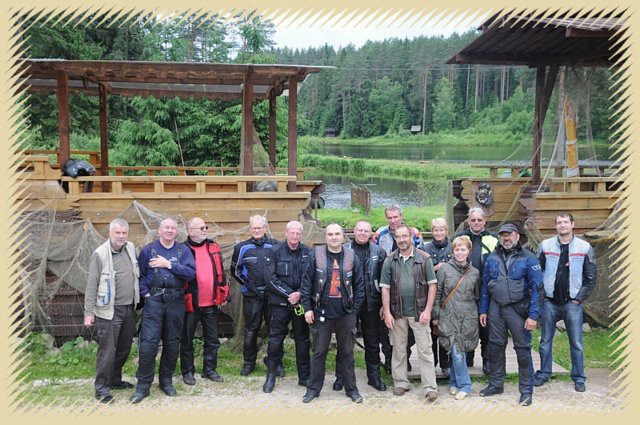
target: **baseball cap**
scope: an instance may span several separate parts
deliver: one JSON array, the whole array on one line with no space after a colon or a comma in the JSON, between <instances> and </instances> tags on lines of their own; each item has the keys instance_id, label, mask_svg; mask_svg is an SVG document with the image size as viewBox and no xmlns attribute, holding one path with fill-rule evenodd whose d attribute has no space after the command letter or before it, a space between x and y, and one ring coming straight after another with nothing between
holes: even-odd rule
<instances>
[{"instance_id":1,"label":"baseball cap","mask_svg":"<svg viewBox=\"0 0 640 425\"><path fill-rule=\"evenodd\" d=\"M519 232L518 228L514 224L510 223L506 223L499 228L498 234L504 233L508 233Z\"/></svg>"}]
</instances>

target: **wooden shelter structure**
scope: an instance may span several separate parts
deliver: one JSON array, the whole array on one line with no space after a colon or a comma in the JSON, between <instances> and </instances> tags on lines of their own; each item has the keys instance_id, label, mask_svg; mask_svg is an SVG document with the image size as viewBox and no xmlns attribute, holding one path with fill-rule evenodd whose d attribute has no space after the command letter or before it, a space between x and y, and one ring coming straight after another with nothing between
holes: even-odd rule
<instances>
[{"instance_id":1,"label":"wooden shelter structure","mask_svg":"<svg viewBox=\"0 0 640 425\"><path fill-rule=\"evenodd\" d=\"M298 89L307 76L332 67L265 64L234 64L122 61L90 61L47 59L26 59L20 61L17 70L18 79L24 90L34 93L47 93L57 95L60 149L55 153L56 162L47 166L45 158L30 156L22 169L29 170L24 197L29 201L27 208L40 207L50 199L66 200L66 206L82 212L82 218L93 219L97 229L136 199L150 208L169 214L202 215L231 228L238 228L250 215L270 210L277 223L272 229L279 233L287 221L300 218L296 212L309 211L311 198L317 198L323 190L321 181L304 181L297 164L297 139ZM205 99L240 100L242 105L240 165L224 171L222 166L204 170L199 167L138 167L146 176L122 176L128 171L109 163L108 138L108 100L109 95L170 97ZM98 175L72 178L58 174L63 164L71 157L69 115L69 96L78 93L99 96L100 136L100 151L89 153ZM268 132L268 154L271 165L276 163L276 96L288 95L288 162L284 175L256 175L262 170L254 167L253 146L255 139L253 107L255 101L269 101ZM158 168L174 168L176 177L157 176ZM256 186L268 183L275 193L253 193ZM68 187L67 193L62 193L56 182ZM87 186L93 189L87 193Z\"/></svg>"},{"instance_id":2,"label":"wooden shelter structure","mask_svg":"<svg viewBox=\"0 0 640 425\"><path fill-rule=\"evenodd\" d=\"M22 83L31 92L56 93L58 101L61 163L69 159L70 152L69 131L69 95L79 92L100 97L101 175L109 175L107 119L107 95L197 98L231 100L242 99L241 175L253 175L253 155L251 147L254 127L253 101L269 99L269 156L271 163L275 165L276 145L276 96L288 93L288 173L296 176L297 128L297 100L298 86L309 74L316 73L327 67L288 65L152 62L132 61L88 61L45 59L20 60L19 73L23 76Z\"/></svg>"},{"instance_id":3,"label":"wooden shelter structure","mask_svg":"<svg viewBox=\"0 0 640 425\"><path fill-rule=\"evenodd\" d=\"M619 15L609 14L584 17L566 14L557 17L511 14L503 16L496 14L483 23L479 29L483 32L479 37L447 61L448 64L522 65L536 68L536 89L534 119L532 165L532 185L540 184L540 157L543 125L560 66L602 66L609 67L620 65L619 61L625 52L617 48L625 34L623 17Z\"/></svg>"},{"instance_id":4,"label":"wooden shelter structure","mask_svg":"<svg viewBox=\"0 0 640 425\"><path fill-rule=\"evenodd\" d=\"M505 221L513 221L523 224L528 220L532 221L543 236L555 232L554 219L556 212L570 209L581 227L576 229L576 233L584 233L601 225L611 214L619 195L615 192L619 186L615 177L602 175L602 168L620 166L610 161L599 161L593 164L580 164L580 176L573 178L562 177L562 169L556 169L554 175L541 184L541 147L544 121L561 66L616 66L625 53L619 49L624 37L624 19L621 15L607 14L588 16L565 15L549 17L549 13L538 15L525 15L514 13L501 16L496 14L480 25L481 35L448 60L448 64L520 65L536 68L535 100L532 161L528 167L516 164L491 165L491 178L468 178L453 182L451 197L460 201L456 206L448 205L448 216L456 229L465 221L468 208L475 206L483 207L490 225L496 226ZM497 167L510 169L505 178L497 177ZM522 174L529 166L531 170L530 178Z\"/></svg>"}]
</instances>

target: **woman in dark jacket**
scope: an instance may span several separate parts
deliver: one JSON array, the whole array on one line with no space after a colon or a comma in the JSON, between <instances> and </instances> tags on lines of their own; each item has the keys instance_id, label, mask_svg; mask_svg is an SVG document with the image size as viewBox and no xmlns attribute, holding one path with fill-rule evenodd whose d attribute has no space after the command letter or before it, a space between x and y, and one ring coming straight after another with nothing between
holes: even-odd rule
<instances>
[{"instance_id":1,"label":"woman in dark jacket","mask_svg":"<svg viewBox=\"0 0 640 425\"><path fill-rule=\"evenodd\" d=\"M478 344L479 335L477 306L476 301L478 297L477 289L479 285L480 275L477 269L472 266L468 259L472 246L470 239L465 236L454 238L451 244L453 258L449 262L442 265L437 272L438 283L433 315L437 322L440 343L450 354L451 362L450 369L450 385L449 392L458 400L464 399L471 390L471 381L466 362L466 353L474 350Z\"/></svg>"}]
</instances>

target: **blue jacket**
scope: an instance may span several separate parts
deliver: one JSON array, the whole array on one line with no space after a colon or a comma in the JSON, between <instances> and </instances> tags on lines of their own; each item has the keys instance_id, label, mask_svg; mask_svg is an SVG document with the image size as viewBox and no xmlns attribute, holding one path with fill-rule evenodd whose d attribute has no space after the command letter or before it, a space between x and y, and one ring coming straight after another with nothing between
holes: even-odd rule
<instances>
[{"instance_id":1,"label":"blue jacket","mask_svg":"<svg viewBox=\"0 0 640 425\"><path fill-rule=\"evenodd\" d=\"M589 243L577 237L573 237L569 245L569 298L583 301L588 298L595 286L597 271L594 249ZM553 298L555 285L556 275L561 250L559 241L557 236L542 241L538 248L538 256L543 272L544 291L547 297Z\"/></svg>"},{"instance_id":2,"label":"blue jacket","mask_svg":"<svg viewBox=\"0 0 640 425\"><path fill-rule=\"evenodd\" d=\"M231 270L236 281L242 285L241 292L243 296L264 298L267 291L267 283L268 277L266 271L273 260L273 254L272 247L276 246L279 242L266 236L258 240L251 238L239 243L234 248L231 264Z\"/></svg>"},{"instance_id":3,"label":"blue jacket","mask_svg":"<svg viewBox=\"0 0 640 425\"><path fill-rule=\"evenodd\" d=\"M394 237L388 226L383 226L376 231L371 239L371 243L378 245L384 249L389 255L392 250L394 242ZM412 227L408 227L411 231L413 245L417 248L422 250L424 246L423 245L423 241L421 233L416 229Z\"/></svg>"},{"instance_id":4,"label":"blue jacket","mask_svg":"<svg viewBox=\"0 0 640 425\"><path fill-rule=\"evenodd\" d=\"M184 282L195 279L195 261L191 250L184 244L175 242L170 249L166 248L157 240L143 247L138 257L138 262L140 270L140 296L144 297L149 294L152 283L156 277L165 278L172 282L173 287L183 287ZM149 268L149 261L152 257L152 250L156 255L160 255L172 262L172 269L160 268L155 269ZM155 272L157 270L157 277Z\"/></svg>"},{"instance_id":5,"label":"blue jacket","mask_svg":"<svg viewBox=\"0 0 640 425\"><path fill-rule=\"evenodd\" d=\"M539 290L542 286L542 274L539 260L528 250L524 249L518 244L512 251L506 252L500 244L487 258L482 277L482 284L480 293L479 314L487 314L491 300L502 306L518 303L529 299L528 318L538 321L539 313Z\"/></svg>"}]
</instances>

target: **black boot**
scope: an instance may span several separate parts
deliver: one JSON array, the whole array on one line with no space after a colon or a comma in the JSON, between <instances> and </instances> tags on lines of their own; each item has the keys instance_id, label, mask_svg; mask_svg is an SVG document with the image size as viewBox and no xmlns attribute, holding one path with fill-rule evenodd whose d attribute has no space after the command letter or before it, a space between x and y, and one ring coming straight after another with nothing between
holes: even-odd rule
<instances>
[{"instance_id":1,"label":"black boot","mask_svg":"<svg viewBox=\"0 0 640 425\"><path fill-rule=\"evenodd\" d=\"M367 372L368 380L367 384L379 391L386 391L386 386L380 377L380 370L379 365L367 365Z\"/></svg>"},{"instance_id":2,"label":"black boot","mask_svg":"<svg viewBox=\"0 0 640 425\"><path fill-rule=\"evenodd\" d=\"M275 386L276 380L276 374L270 371L267 372L266 380L263 386L263 392L266 393L271 393L273 390Z\"/></svg>"}]
</instances>

